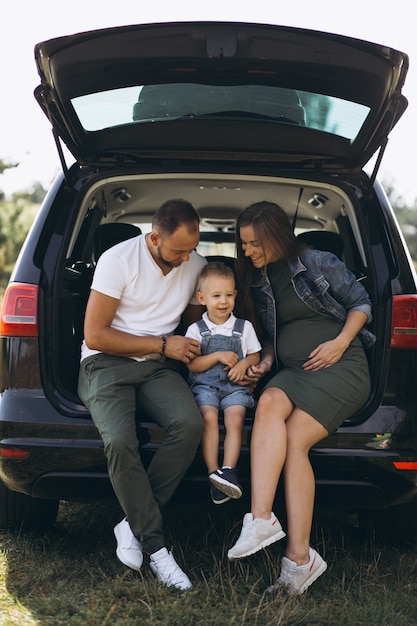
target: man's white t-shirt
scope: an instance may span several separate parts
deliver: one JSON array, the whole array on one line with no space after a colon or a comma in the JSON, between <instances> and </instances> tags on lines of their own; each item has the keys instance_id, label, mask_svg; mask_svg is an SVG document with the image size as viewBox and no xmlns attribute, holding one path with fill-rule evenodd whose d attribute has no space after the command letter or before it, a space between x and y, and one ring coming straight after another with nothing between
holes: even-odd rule
<instances>
[{"instance_id":1,"label":"man's white t-shirt","mask_svg":"<svg viewBox=\"0 0 417 626\"><path fill-rule=\"evenodd\" d=\"M199 275L203 266L207 263L206 259L193 251L188 261L173 269L166 276L153 259L146 242L145 235L140 235L111 247L101 255L95 270L91 288L97 291L120 301L111 327L138 336L154 336L171 335L179 324L181 316L188 304L199 304L195 296L198 286ZM81 360L99 351L89 349L83 340L81 355ZM136 358L139 362L143 358Z\"/></svg>"},{"instance_id":2,"label":"man's white t-shirt","mask_svg":"<svg viewBox=\"0 0 417 626\"><path fill-rule=\"evenodd\" d=\"M251 321L245 320L244 326L241 338L243 357L244 358L249 354L253 354L259 352L262 347L259 341ZM218 334L231 337L236 319L235 315L233 313L223 325L217 325L210 321L206 312L204 312L202 318L213 336L213 334ZM192 339L195 339L201 343L201 335L197 323L193 323L187 330L185 336Z\"/></svg>"}]
</instances>

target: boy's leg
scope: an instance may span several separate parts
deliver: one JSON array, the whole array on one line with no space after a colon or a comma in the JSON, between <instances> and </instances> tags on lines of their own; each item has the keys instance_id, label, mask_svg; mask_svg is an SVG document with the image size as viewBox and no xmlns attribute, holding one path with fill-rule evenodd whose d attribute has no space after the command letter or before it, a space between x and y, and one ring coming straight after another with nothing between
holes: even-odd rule
<instances>
[{"instance_id":1,"label":"boy's leg","mask_svg":"<svg viewBox=\"0 0 417 626\"><path fill-rule=\"evenodd\" d=\"M219 468L219 435L218 412L217 407L208 405L201 405L200 410L203 418L204 428L201 444L202 452L207 468L209 474Z\"/></svg>"},{"instance_id":2,"label":"boy's leg","mask_svg":"<svg viewBox=\"0 0 417 626\"><path fill-rule=\"evenodd\" d=\"M234 468L237 466L241 450L242 440L242 435L246 411L246 407L235 405L225 407L224 412L225 438L224 441L224 451L223 466Z\"/></svg>"},{"instance_id":3,"label":"boy's leg","mask_svg":"<svg viewBox=\"0 0 417 626\"><path fill-rule=\"evenodd\" d=\"M225 433L224 446L224 455L222 467L209 475L210 482L218 488L218 489L232 498L240 498L243 492L236 473L236 466L240 455L244 420L246 408L240 405L230 405L223 408L224 414Z\"/></svg>"}]
</instances>

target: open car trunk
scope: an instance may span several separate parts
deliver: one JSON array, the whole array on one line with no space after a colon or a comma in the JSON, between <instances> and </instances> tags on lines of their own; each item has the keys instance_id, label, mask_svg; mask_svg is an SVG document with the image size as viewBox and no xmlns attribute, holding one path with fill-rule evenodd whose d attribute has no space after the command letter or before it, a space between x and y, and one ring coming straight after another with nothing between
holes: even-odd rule
<instances>
[{"instance_id":1,"label":"open car trunk","mask_svg":"<svg viewBox=\"0 0 417 626\"><path fill-rule=\"evenodd\" d=\"M305 179L259 175L163 172L159 174L137 174L97 177L82 197L75 223L68 224L67 244L61 259L61 271L54 285L59 297L54 299L58 307L52 314L51 354L55 355L56 362L44 362L49 377L53 378L58 395L71 415L84 415L85 410L77 398L77 383L81 341L83 337L83 317L96 262L99 255L97 233L104 225L112 234L108 239L108 245L150 229L153 212L168 198L179 197L187 198L197 210L201 218L201 238L198 252L209 257L220 257L233 264L236 217L246 206L261 199L276 200L285 208L298 236L310 245L332 252L341 258L366 288L372 299L374 317L369 327L377 336L377 344L368 353L372 379L372 393L368 403L358 415L351 417L354 422L364 420L381 401L381 380L385 379L388 364L384 358L389 322L380 312L390 310L382 304L390 297L393 267L379 268L378 276L385 276L384 280L377 279L373 266L373 256L369 254L370 246L387 245L382 239L386 233L373 229L374 242L365 240L361 234L370 230L362 227L362 220L372 220L373 203L358 186L336 185L334 179L318 181ZM380 263L387 263L384 255Z\"/></svg>"}]
</instances>

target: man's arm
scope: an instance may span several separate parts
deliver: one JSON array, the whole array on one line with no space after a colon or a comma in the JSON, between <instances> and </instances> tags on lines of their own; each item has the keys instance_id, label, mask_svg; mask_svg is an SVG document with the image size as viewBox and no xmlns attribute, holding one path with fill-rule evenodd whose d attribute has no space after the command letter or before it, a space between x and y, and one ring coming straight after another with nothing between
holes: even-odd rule
<instances>
[{"instance_id":1,"label":"man's arm","mask_svg":"<svg viewBox=\"0 0 417 626\"><path fill-rule=\"evenodd\" d=\"M84 324L84 335L87 345L90 349L99 351L110 355L130 357L139 357L153 353L160 353L163 348L163 337L137 336L110 327L119 305L119 300L103 294L92 289L87 305ZM180 336L167 336L164 354L168 357L188 364L193 357L200 354L198 341Z\"/></svg>"}]
</instances>

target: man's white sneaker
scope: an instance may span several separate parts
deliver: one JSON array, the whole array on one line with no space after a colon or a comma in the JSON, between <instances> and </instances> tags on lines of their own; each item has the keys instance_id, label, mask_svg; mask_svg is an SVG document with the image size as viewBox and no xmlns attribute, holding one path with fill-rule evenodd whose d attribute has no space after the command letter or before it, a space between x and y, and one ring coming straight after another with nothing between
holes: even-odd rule
<instances>
[{"instance_id":1,"label":"man's white sneaker","mask_svg":"<svg viewBox=\"0 0 417 626\"><path fill-rule=\"evenodd\" d=\"M191 588L192 584L188 577L181 569L176 562L171 552L169 552L165 547L150 556L150 567L158 580L162 583L169 587L173 586L181 590L186 590Z\"/></svg>"},{"instance_id":2,"label":"man's white sneaker","mask_svg":"<svg viewBox=\"0 0 417 626\"><path fill-rule=\"evenodd\" d=\"M267 593L272 593L280 589L284 589L290 595L296 595L304 593L307 589L319 576L325 572L327 568L327 564L323 559L313 548L309 548L309 562L304 565L297 566L296 563L283 556L281 567L281 572L276 584L267 589Z\"/></svg>"},{"instance_id":3,"label":"man's white sneaker","mask_svg":"<svg viewBox=\"0 0 417 626\"><path fill-rule=\"evenodd\" d=\"M116 554L119 560L125 565L137 571L140 571L143 561L143 556L141 544L138 541L133 534L126 518L114 527L114 532L117 542Z\"/></svg>"},{"instance_id":4,"label":"man's white sneaker","mask_svg":"<svg viewBox=\"0 0 417 626\"><path fill-rule=\"evenodd\" d=\"M236 543L228 552L228 556L229 560L235 560L249 556L277 541L286 536L276 516L272 512L269 520L258 518L253 518L252 512L244 515L242 530L240 536Z\"/></svg>"}]
</instances>

